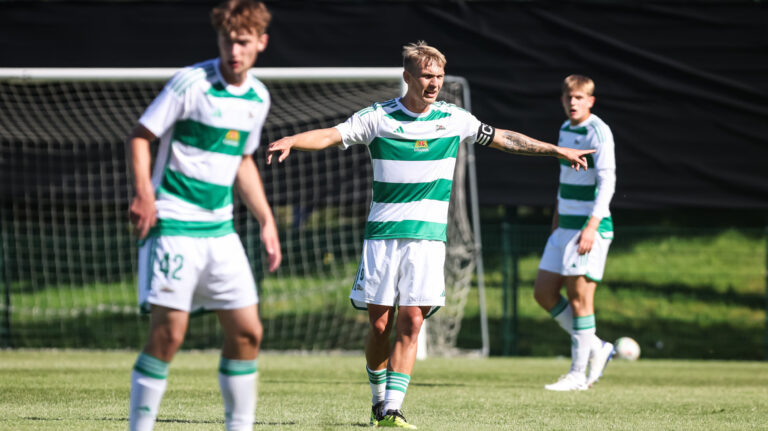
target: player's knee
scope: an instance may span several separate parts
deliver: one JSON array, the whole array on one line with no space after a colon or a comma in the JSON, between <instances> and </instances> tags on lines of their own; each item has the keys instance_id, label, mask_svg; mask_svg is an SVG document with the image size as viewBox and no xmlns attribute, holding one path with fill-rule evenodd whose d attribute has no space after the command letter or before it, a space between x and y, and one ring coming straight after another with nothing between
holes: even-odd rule
<instances>
[{"instance_id":1,"label":"player's knee","mask_svg":"<svg viewBox=\"0 0 768 431\"><path fill-rule=\"evenodd\" d=\"M156 328L151 335L148 345L147 351L154 356L164 360L170 360L178 350L183 342L184 338L184 332L176 330L170 327L163 327L159 328Z\"/></svg>"},{"instance_id":2,"label":"player's knee","mask_svg":"<svg viewBox=\"0 0 768 431\"><path fill-rule=\"evenodd\" d=\"M371 323L371 334L376 338L388 338L391 330L391 325L389 321L384 319L380 319Z\"/></svg>"},{"instance_id":3,"label":"player's knee","mask_svg":"<svg viewBox=\"0 0 768 431\"><path fill-rule=\"evenodd\" d=\"M262 338L263 332L260 326L240 331L236 335L237 344L244 346L249 346L254 348L259 347Z\"/></svg>"}]
</instances>

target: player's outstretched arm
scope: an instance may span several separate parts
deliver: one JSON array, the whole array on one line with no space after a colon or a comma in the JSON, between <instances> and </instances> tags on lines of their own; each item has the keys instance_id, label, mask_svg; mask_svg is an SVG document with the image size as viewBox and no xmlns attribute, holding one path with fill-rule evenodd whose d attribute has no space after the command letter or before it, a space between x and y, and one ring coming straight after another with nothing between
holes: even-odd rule
<instances>
[{"instance_id":1,"label":"player's outstretched arm","mask_svg":"<svg viewBox=\"0 0 768 431\"><path fill-rule=\"evenodd\" d=\"M134 233L141 239L146 237L151 227L155 225L157 220L155 202L155 192L151 180L151 161L150 142L156 139L154 135L142 125L138 125L127 138L132 170L134 178L135 195L131 202L129 213L129 218L134 227Z\"/></svg>"},{"instance_id":2,"label":"player's outstretched arm","mask_svg":"<svg viewBox=\"0 0 768 431\"><path fill-rule=\"evenodd\" d=\"M251 155L245 155L237 172L236 181L237 187L239 194L246 206L258 221L260 225L261 236L261 240L265 247L267 254L269 271L272 272L276 270L280 264L282 259L279 239L275 219L266 197L262 181L259 172Z\"/></svg>"},{"instance_id":3,"label":"player's outstretched arm","mask_svg":"<svg viewBox=\"0 0 768 431\"><path fill-rule=\"evenodd\" d=\"M318 129L282 138L269 144L267 151L267 164L271 164L272 158L275 153L279 153L278 162L283 162L288 156L292 148L305 151L315 151L324 149L341 144L342 140L340 132L335 128L327 128L325 129Z\"/></svg>"},{"instance_id":4,"label":"player's outstretched arm","mask_svg":"<svg viewBox=\"0 0 768 431\"><path fill-rule=\"evenodd\" d=\"M508 130L500 129L497 128L493 140L489 146L503 151L516 154L538 156L552 156L569 161L572 168L579 169L583 167L586 171L587 165L586 155L595 152L595 150L579 150L562 147L557 146L534 139L520 133Z\"/></svg>"}]
</instances>

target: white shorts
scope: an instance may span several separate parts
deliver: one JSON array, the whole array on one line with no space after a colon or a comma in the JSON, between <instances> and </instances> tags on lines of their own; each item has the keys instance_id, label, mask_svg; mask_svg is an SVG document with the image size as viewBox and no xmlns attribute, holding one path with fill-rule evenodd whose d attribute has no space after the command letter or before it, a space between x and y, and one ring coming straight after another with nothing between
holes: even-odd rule
<instances>
[{"instance_id":1,"label":"white shorts","mask_svg":"<svg viewBox=\"0 0 768 431\"><path fill-rule=\"evenodd\" d=\"M237 309L252 305L258 302L255 282L244 250L238 235L234 233L219 237L201 238L179 236L164 236L148 238L139 250L138 267L138 300L142 312L148 312L151 304L189 312L224 309Z\"/></svg>"},{"instance_id":2,"label":"white shorts","mask_svg":"<svg viewBox=\"0 0 768 431\"><path fill-rule=\"evenodd\" d=\"M361 262L350 296L354 308L367 309L367 304L373 304L391 306L434 306L430 313L445 305L445 283L444 279L445 243L441 241L409 239L364 240Z\"/></svg>"},{"instance_id":3,"label":"white shorts","mask_svg":"<svg viewBox=\"0 0 768 431\"><path fill-rule=\"evenodd\" d=\"M550 235L540 262L539 269L567 276L585 275L590 280L598 282L602 280L609 247L613 238L604 238L600 233L596 234L591 251L583 255L578 254L578 243L581 230L558 228Z\"/></svg>"}]
</instances>

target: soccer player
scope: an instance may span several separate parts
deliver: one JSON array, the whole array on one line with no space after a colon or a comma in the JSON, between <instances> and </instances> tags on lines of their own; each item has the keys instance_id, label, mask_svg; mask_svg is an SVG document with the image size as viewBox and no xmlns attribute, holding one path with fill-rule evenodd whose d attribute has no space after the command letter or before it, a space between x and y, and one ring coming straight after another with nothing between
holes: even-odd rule
<instances>
[{"instance_id":1,"label":"soccer player","mask_svg":"<svg viewBox=\"0 0 768 431\"><path fill-rule=\"evenodd\" d=\"M461 143L476 143L511 153L556 156L575 168L587 167L585 155L593 151L563 148L535 140L516 132L494 128L477 120L472 114L454 105L436 101L443 84L446 60L442 53L422 41L403 47L404 79L408 87L405 96L373 105L357 112L345 122L331 128L319 129L283 138L270 144L267 153L268 164L277 153L281 163L293 148L301 150L319 150L335 146L345 149L354 144L368 145L373 165L373 197L365 232L361 262L350 297L355 308L367 309L370 324L365 351L369 381L372 393L371 425L416 429L402 415L401 408L417 354L417 338L424 319L445 304L444 262L448 209L457 152ZM390 332L395 327L395 346L390 346Z\"/></svg>"},{"instance_id":2,"label":"soccer player","mask_svg":"<svg viewBox=\"0 0 768 431\"><path fill-rule=\"evenodd\" d=\"M219 382L225 409L225 423L228 430L252 430L256 398L257 358L263 330L258 314L256 286L245 252L233 224L233 186L236 182L240 197L259 222L271 272L280 265L281 254L276 225L252 153L258 148L261 131L271 103L268 91L249 71L269 41L266 31L271 15L263 3L250 0L230 0L211 10L211 21L218 35L219 57L186 68L175 74L143 114L129 139L136 192L130 207L130 216L138 236L143 242L139 251L139 305L151 314L148 340L136 362L131 377L130 430L149 430L153 428L161 400L166 388L169 364L183 341L191 312L215 311L225 334L219 368ZM157 137L161 138L153 173L150 178L150 143Z\"/></svg>"},{"instance_id":3,"label":"soccer player","mask_svg":"<svg viewBox=\"0 0 768 431\"><path fill-rule=\"evenodd\" d=\"M575 171L561 165L557 207L553 217L551 233L542 256L534 289L534 299L570 334L572 362L570 371L553 384L545 385L546 389L556 391L584 390L592 386L601 376L614 351L613 345L597 337L594 310L594 295L597 283L602 279L608 250L613 237L613 224L608 206L615 190L615 171L614 142L610 128L598 117L590 112L595 102L594 83L588 76L570 75L563 80L561 102L568 118L560 127L559 146L566 148L593 149L595 153L587 156L590 170ZM563 285L566 289L567 299L560 294Z\"/></svg>"}]
</instances>

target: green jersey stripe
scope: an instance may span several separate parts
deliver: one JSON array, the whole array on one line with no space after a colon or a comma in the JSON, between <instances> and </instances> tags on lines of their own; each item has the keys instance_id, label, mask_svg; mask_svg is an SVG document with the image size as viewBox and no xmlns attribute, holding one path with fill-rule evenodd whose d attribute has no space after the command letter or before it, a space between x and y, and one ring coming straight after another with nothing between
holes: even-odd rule
<instances>
[{"instance_id":1,"label":"green jersey stripe","mask_svg":"<svg viewBox=\"0 0 768 431\"><path fill-rule=\"evenodd\" d=\"M186 145L208 151L223 154L241 156L244 150L249 133L248 131L242 131L231 129L216 128L190 119L176 121L173 132L172 139L181 142Z\"/></svg>"},{"instance_id":2,"label":"green jersey stripe","mask_svg":"<svg viewBox=\"0 0 768 431\"><path fill-rule=\"evenodd\" d=\"M558 214L558 227L566 229L575 229L580 230L584 228L589 220L589 216L583 215L574 215ZM608 217L602 218L598 227L598 232L613 232L613 226L612 217Z\"/></svg>"},{"instance_id":3,"label":"green jersey stripe","mask_svg":"<svg viewBox=\"0 0 768 431\"><path fill-rule=\"evenodd\" d=\"M227 235L235 232L233 221L232 219L222 221L210 222L185 221L181 220L164 219L160 219L153 228L149 232L149 237L162 236L176 236L199 237L218 237Z\"/></svg>"},{"instance_id":4,"label":"green jersey stripe","mask_svg":"<svg viewBox=\"0 0 768 431\"><path fill-rule=\"evenodd\" d=\"M586 161L587 159L588 168L594 168L595 164L592 154L587 154L586 156L585 154ZM566 160L562 159L559 159L560 165L568 167L570 167L570 162Z\"/></svg>"},{"instance_id":5,"label":"green jersey stripe","mask_svg":"<svg viewBox=\"0 0 768 431\"><path fill-rule=\"evenodd\" d=\"M446 224L414 220L406 220L395 222L380 222L368 221L366 224L365 235L365 239L390 239L399 238L420 239L446 241Z\"/></svg>"},{"instance_id":6,"label":"green jersey stripe","mask_svg":"<svg viewBox=\"0 0 768 431\"><path fill-rule=\"evenodd\" d=\"M177 197L180 199L205 209L212 210L222 208L232 204L232 186L223 186L210 183L191 178L179 172L170 169L166 169L158 194L166 193Z\"/></svg>"},{"instance_id":7,"label":"green jersey stripe","mask_svg":"<svg viewBox=\"0 0 768 431\"><path fill-rule=\"evenodd\" d=\"M429 114L423 117L415 117L408 114L401 110L397 110L386 114L386 116L397 121L403 122L422 121L432 121L437 120L451 116L451 114L446 112L436 110L432 110Z\"/></svg>"},{"instance_id":8,"label":"green jersey stripe","mask_svg":"<svg viewBox=\"0 0 768 431\"><path fill-rule=\"evenodd\" d=\"M459 146L459 136L424 140L402 139L375 137L369 146L372 159L407 161L428 161L441 160L449 158L455 158L457 154Z\"/></svg>"},{"instance_id":9,"label":"green jersey stripe","mask_svg":"<svg viewBox=\"0 0 768 431\"><path fill-rule=\"evenodd\" d=\"M578 185L562 183L560 185L560 197L564 199L568 199L584 201L594 201L597 191L597 185Z\"/></svg>"},{"instance_id":10,"label":"green jersey stripe","mask_svg":"<svg viewBox=\"0 0 768 431\"><path fill-rule=\"evenodd\" d=\"M568 125L566 125L561 128L561 132L562 131L579 134L582 135L587 135L588 131L586 127L572 127Z\"/></svg>"},{"instance_id":11,"label":"green jersey stripe","mask_svg":"<svg viewBox=\"0 0 768 431\"><path fill-rule=\"evenodd\" d=\"M386 203L403 203L417 201L424 199L443 201L449 201L453 181L444 179L439 179L434 181L425 183L393 183L373 181L373 202Z\"/></svg>"},{"instance_id":12,"label":"green jersey stripe","mask_svg":"<svg viewBox=\"0 0 768 431\"><path fill-rule=\"evenodd\" d=\"M263 103L263 101L258 95L253 88L249 88L245 94L241 95L236 95L229 93L226 89L222 84L217 82L208 89L207 94L214 97L225 98L232 98L243 99L249 101Z\"/></svg>"}]
</instances>

